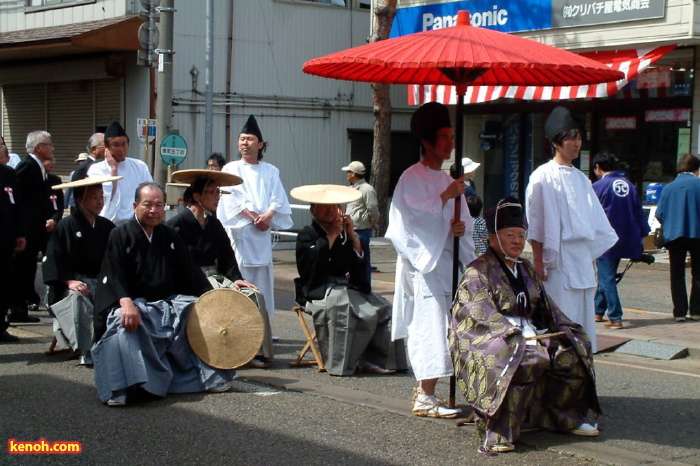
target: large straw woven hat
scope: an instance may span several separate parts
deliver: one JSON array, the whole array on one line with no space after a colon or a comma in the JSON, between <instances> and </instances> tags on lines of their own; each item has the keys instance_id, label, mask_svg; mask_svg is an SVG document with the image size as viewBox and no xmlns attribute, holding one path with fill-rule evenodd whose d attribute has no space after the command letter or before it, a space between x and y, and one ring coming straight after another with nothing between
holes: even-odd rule
<instances>
[{"instance_id":1,"label":"large straw woven hat","mask_svg":"<svg viewBox=\"0 0 700 466\"><path fill-rule=\"evenodd\" d=\"M85 186L88 186L106 183L123 179L123 176L119 175L117 176L107 175L102 176L98 176L86 177L79 180L63 183L52 186L52 189L57 190L61 189L74 188Z\"/></svg>"},{"instance_id":2,"label":"large straw woven hat","mask_svg":"<svg viewBox=\"0 0 700 466\"><path fill-rule=\"evenodd\" d=\"M200 178L207 178L212 180L219 186L234 186L243 183L242 179L236 175L220 171L201 169L190 169L186 170L180 170L172 173L172 180L183 183L191 184Z\"/></svg>"},{"instance_id":3,"label":"large straw woven hat","mask_svg":"<svg viewBox=\"0 0 700 466\"><path fill-rule=\"evenodd\" d=\"M318 184L316 185L307 185L294 188L290 191L290 195L297 200L314 204L343 204L359 200L363 196L359 190L346 186L330 184Z\"/></svg>"},{"instance_id":4,"label":"large straw woven hat","mask_svg":"<svg viewBox=\"0 0 700 466\"><path fill-rule=\"evenodd\" d=\"M231 289L215 289L204 294L193 304L187 323L187 334L189 343L196 355L206 363L214 367L222 369L233 369L241 366L253 359L261 346L264 332L263 320L258 309L253 301L237 290Z\"/></svg>"}]
</instances>

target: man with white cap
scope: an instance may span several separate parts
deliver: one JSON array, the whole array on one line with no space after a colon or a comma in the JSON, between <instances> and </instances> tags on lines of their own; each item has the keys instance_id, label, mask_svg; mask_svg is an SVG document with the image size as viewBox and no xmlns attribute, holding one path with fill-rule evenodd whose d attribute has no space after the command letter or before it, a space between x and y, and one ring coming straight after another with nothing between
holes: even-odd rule
<instances>
[{"instance_id":1,"label":"man with white cap","mask_svg":"<svg viewBox=\"0 0 700 466\"><path fill-rule=\"evenodd\" d=\"M597 283L594 261L618 241L617 235L611 226L588 178L572 164L579 155L582 144L582 131L566 107L557 106L545 122L545 134L551 145L553 159L539 167L531 175L526 191L526 211L529 228L527 236L533 251L533 264L539 276L546 284L548 293L571 320L583 326L591 341L593 353L597 350L595 324L595 294Z\"/></svg>"},{"instance_id":2,"label":"man with white cap","mask_svg":"<svg viewBox=\"0 0 700 466\"><path fill-rule=\"evenodd\" d=\"M372 373L387 374L406 369L405 358L405 348L402 340L391 342L391 304L385 299L371 292L364 265L364 252L352 220L348 215L343 215L340 204L357 200L360 196L359 192L349 187L334 185L311 185L294 188L290 194L296 199L311 203L312 223L299 232L296 245L296 261L300 278L295 281L298 288L297 298L312 314L320 349L327 373L338 376L353 375L358 367Z\"/></svg>"},{"instance_id":3,"label":"man with white cap","mask_svg":"<svg viewBox=\"0 0 700 466\"><path fill-rule=\"evenodd\" d=\"M473 182L474 173L481 164L470 159L465 157L462 160L463 171L465 180L465 191L464 195L466 199L471 196L476 196L476 187L474 181ZM450 174L454 179L456 176L456 165L452 164L450 167Z\"/></svg>"},{"instance_id":4,"label":"man with white cap","mask_svg":"<svg viewBox=\"0 0 700 466\"><path fill-rule=\"evenodd\" d=\"M352 161L349 165L342 167L342 170L347 172L347 179L353 188L361 192L362 197L356 201L350 202L346 208L346 214L352 218L355 226L355 231L359 237L364 251L367 277L368 282L371 284L371 270L370 239L372 235L372 230L378 222L380 215L376 193L373 187L365 181L366 171L364 164L358 161Z\"/></svg>"},{"instance_id":5,"label":"man with white cap","mask_svg":"<svg viewBox=\"0 0 700 466\"><path fill-rule=\"evenodd\" d=\"M101 214L117 225L125 223L133 218L134 214L132 202L135 190L141 183L154 181L147 166L143 161L128 157L129 151L129 138L123 127L116 121L111 121L104 134L105 155L104 160L96 162L89 166L87 173L89 177L102 176L122 176L121 180L103 184L106 202Z\"/></svg>"},{"instance_id":6,"label":"man with white cap","mask_svg":"<svg viewBox=\"0 0 700 466\"><path fill-rule=\"evenodd\" d=\"M275 311L274 288L274 272L272 254L272 229L286 230L292 227L291 210L285 190L280 178L279 170L274 166L261 160L268 144L263 138L256 119L252 114L241 130L238 139L238 149L242 157L225 165L222 171L233 174L243 179L243 183L226 189L230 194L223 197L217 209L217 217L224 226L231 241L242 274L264 294L269 317L273 318Z\"/></svg>"},{"instance_id":7,"label":"man with white cap","mask_svg":"<svg viewBox=\"0 0 700 466\"><path fill-rule=\"evenodd\" d=\"M417 109L411 120L411 129L421 145L422 160L404 171L396 187L389 215L389 225L386 235L392 242L397 252L397 256L392 335L394 339L407 338L408 356L420 388L414 389L413 412L415 416L445 418L455 418L461 410L449 407L435 395L438 378L452 375L454 370L448 346L447 336L452 296L452 280L453 254L458 253L461 263L469 263L475 258L472 237L473 224L464 199L464 176L454 180L442 170L443 162L450 159L454 144L454 136L447 107L437 102L429 102ZM462 221L454 218L454 201L461 203ZM454 251L454 237L459 237L458 251Z\"/></svg>"},{"instance_id":8,"label":"man with white cap","mask_svg":"<svg viewBox=\"0 0 700 466\"><path fill-rule=\"evenodd\" d=\"M486 252L468 265L458 289L453 307L453 323L450 342L460 389L476 414L476 425L484 442L479 451L487 455L514 450L523 427L527 424L591 437L599 435L596 427L586 422L589 410L597 414L601 412L597 397L590 342L583 328L569 319L548 296L531 263L520 257L525 245L526 229L522 207L516 198L506 197L484 215L489 233L489 247Z\"/></svg>"}]
</instances>

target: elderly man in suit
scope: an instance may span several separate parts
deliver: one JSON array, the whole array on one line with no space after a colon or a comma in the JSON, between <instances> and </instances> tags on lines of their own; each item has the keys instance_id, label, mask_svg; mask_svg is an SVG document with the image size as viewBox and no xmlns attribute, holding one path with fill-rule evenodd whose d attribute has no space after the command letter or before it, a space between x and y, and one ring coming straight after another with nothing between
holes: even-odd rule
<instances>
[{"instance_id":1,"label":"elderly man in suit","mask_svg":"<svg viewBox=\"0 0 700 466\"><path fill-rule=\"evenodd\" d=\"M54 150L50 134L45 131L34 131L27 134L26 145L27 155L19 164L16 169L17 186L21 195L18 199L20 210L24 218L26 241L26 247L15 256L15 264L16 294L14 298L14 303L8 314L8 322L40 322L39 318L28 314L28 309L37 310L40 300L34 286L37 267L37 254L45 248L48 232L55 226L55 219L51 219L52 213L50 209L49 198L51 194L49 185L46 181L48 177L43 163L53 158Z\"/></svg>"}]
</instances>

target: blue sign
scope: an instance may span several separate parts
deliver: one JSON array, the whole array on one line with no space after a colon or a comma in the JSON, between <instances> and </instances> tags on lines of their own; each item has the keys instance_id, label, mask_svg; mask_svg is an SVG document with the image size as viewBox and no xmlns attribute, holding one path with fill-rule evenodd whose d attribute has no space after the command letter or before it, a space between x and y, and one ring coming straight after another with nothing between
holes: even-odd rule
<instances>
[{"instance_id":1,"label":"blue sign","mask_svg":"<svg viewBox=\"0 0 700 466\"><path fill-rule=\"evenodd\" d=\"M645 20L664 17L666 9L666 0L611 1L568 0L462 0L402 8L398 9L392 26L390 38L431 30L454 26L457 21L457 12L461 10L470 12L472 26L496 30L505 33L551 29L556 28Z\"/></svg>"},{"instance_id":2,"label":"blue sign","mask_svg":"<svg viewBox=\"0 0 700 466\"><path fill-rule=\"evenodd\" d=\"M470 12L472 26L487 28L503 32L513 32L546 29L552 28L552 0L466 0L403 8L397 10L390 35L391 38L413 33L454 26L457 20L457 12L461 10Z\"/></svg>"},{"instance_id":3,"label":"blue sign","mask_svg":"<svg viewBox=\"0 0 700 466\"><path fill-rule=\"evenodd\" d=\"M178 134L172 133L165 136L162 140L160 146L160 156L164 163L168 165L180 165L185 160L187 153L187 145L184 139Z\"/></svg>"}]
</instances>

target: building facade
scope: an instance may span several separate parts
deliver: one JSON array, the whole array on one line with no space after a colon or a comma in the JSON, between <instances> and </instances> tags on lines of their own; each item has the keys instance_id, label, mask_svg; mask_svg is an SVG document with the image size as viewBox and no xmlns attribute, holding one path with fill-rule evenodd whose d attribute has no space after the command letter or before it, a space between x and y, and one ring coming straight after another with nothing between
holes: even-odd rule
<instances>
[{"instance_id":1,"label":"building facade","mask_svg":"<svg viewBox=\"0 0 700 466\"><path fill-rule=\"evenodd\" d=\"M254 114L269 145L263 159L279 167L286 190L307 183L347 183L340 168L356 158L370 165L372 154L372 97L370 84L331 80L303 74L301 68L306 60L365 43L372 27L368 0L214 0L212 151L221 152L230 161L238 157L237 136L248 116ZM154 154L137 137L137 119L155 118L156 78L159 69L137 66L138 37L140 0L0 0L0 81L2 108L0 127L11 151L23 155L26 134L33 129L47 129L54 139L59 175L68 176L77 153L84 152L89 134L104 129L112 117L120 120L131 137L130 154L153 165ZM205 124L206 14L204 1L174 0L172 124L188 144L187 158L178 168L204 168L209 154L204 153ZM392 90L395 166L395 182L403 168L418 159L418 151L408 132L410 113L405 85ZM296 215L295 224L303 226L309 216Z\"/></svg>"}]
</instances>

